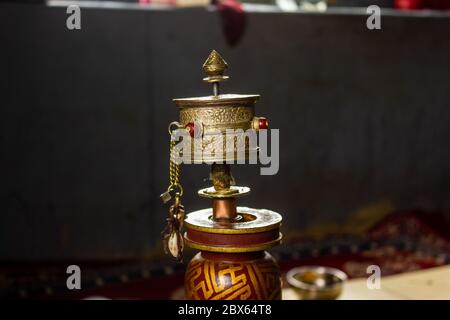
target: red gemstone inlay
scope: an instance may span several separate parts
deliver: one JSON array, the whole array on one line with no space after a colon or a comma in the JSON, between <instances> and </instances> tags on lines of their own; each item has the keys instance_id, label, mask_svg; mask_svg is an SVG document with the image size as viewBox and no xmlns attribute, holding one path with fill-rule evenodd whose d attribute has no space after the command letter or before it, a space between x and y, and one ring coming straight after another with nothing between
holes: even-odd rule
<instances>
[{"instance_id":1,"label":"red gemstone inlay","mask_svg":"<svg viewBox=\"0 0 450 320\"><path fill-rule=\"evenodd\" d=\"M266 118L264 117L260 117L259 120L259 129L268 129L268 122Z\"/></svg>"},{"instance_id":2,"label":"red gemstone inlay","mask_svg":"<svg viewBox=\"0 0 450 320\"><path fill-rule=\"evenodd\" d=\"M185 128L186 128L192 138L194 137L195 133L195 127L194 123L189 123L187 124L186 124Z\"/></svg>"}]
</instances>

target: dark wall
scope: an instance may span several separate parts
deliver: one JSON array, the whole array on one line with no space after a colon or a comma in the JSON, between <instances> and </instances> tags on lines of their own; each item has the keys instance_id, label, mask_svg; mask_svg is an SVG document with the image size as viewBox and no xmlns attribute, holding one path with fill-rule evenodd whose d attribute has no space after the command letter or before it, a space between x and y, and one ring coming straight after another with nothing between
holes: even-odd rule
<instances>
[{"instance_id":1,"label":"dark wall","mask_svg":"<svg viewBox=\"0 0 450 320\"><path fill-rule=\"evenodd\" d=\"M166 214L157 197L168 184L168 145L167 124L178 117L172 98L209 94L210 89L202 83L201 65L212 48L218 49L228 62L230 79L223 89L228 92L262 94L257 113L268 117L273 128L280 128L280 170L277 176L260 176L258 167L235 165L234 174L238 182L252 187L252 195L239 201L242 205L270 208L284 214L286 233L325 223L342 225L352 216L419 207L443 210L450 209L450 107L450 43L446 37L450 32L450 16L432 17L382 16L382 31L367 31L364 15L326 14L247 13L248 27L242 41L234 48L228 47L222 33L220 18L216 12L200 9L176 10L117 10L82 8L82 30L70 32L65 26L65 8L1 4L0 8L1 128L0 259L128 258L150 255L158 242ZM208 166L183 166L182 181L186 190L185 204L188 211L208 206L209 202L196 196L196 190L207 185Z\"/></svg>"}]
</instances>

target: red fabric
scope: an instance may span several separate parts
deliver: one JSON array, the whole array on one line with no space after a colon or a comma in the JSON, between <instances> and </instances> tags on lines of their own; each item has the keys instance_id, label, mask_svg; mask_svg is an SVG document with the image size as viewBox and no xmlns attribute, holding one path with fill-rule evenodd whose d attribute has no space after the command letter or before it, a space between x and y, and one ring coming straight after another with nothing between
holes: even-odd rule
<instances>
[{"instance_id":1,"label":"red fabric","mask_svg":"<svg viewBox=\"0 0 450 320\"><path fill-rule=\"evenodd\" d=\"M423 5L423 0L395 0L395 7L399 9L409 10L416 9L422 9Z\"/></svg>"},{"instance_id":2,"label":"red fabric","mask_svg":"<svg viewBox=\"0 0 450 320\"><path fill-rule=\"evenodd\" d=\"M438 10L449 10L450 8L450 0L424 0L424 5L426 8Z\"/></svg>"},{"instance_id":3,"label":"red fabric","mask_svg":"<svg viewBox=\"0 0 450 320\"><path fill-rule=\"evenodd\" d=\"M227 42L230 46L234 46L238 44L244 33L246 27L247 21L246 16L241 3L236 0L220 0L216 5L221 17L222 23L222 28Z\"/></svg>"},{"instance_id":4,"label":"red fabric","mask_svg":"<svg viewBox=\"0 0 450 320\"><path fill-rule=\"evenodd\" d=\"M420 9L446 10L450 9L450 0L395 0L395 7L399 9L409 10Z\"/></svg>"}]
</instances>

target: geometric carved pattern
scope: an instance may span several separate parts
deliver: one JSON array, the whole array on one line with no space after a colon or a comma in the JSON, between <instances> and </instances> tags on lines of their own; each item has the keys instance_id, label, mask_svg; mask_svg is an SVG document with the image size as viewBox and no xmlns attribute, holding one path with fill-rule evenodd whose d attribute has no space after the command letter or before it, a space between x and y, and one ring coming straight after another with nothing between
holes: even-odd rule
<instances>
[{"instance_id":1,"label":"geometric carved pattern","mask_svg":"<svg viewBox=\"0 0 450 320\"><path fill-rule=\"evenodd\" d=\"M277 264L271 255L266 252L264 257L253 261L231 262L225 262L209 260L203 258L199 252L191 261L188 266L185 277L185 284L186 298L196 300L274 300L281 299L281 282L279 269Z\"/></svg>"}]
</instances>

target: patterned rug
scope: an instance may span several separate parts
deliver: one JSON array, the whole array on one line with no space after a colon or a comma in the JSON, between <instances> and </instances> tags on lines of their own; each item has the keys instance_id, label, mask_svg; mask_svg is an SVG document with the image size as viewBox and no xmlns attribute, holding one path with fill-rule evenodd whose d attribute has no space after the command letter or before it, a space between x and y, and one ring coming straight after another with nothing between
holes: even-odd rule
<instances>
[{"instance_id":1,"label":"patterned rug","mask_svg":"<svg viewBox=\"0 0 450 320\"><path fill-rule=\"evenodd\" d=\"M303 265L319 265L335 267L344 271L351 278L366 277L367 266L375 264L381 267L382 275L389 275L450 264L450 228L443 215L416 210L407 212L395 212L387 216L367 230L364 235L329 235L318 238L291 238L271 252L278 260L283 273L291 268ZM112 299L160 299L183 298L182 288L185 264L176 264L167 260L156 262L123 261L117 262L79 262L82 272L82 290L69 291L66 286L65 262L54 263L48 262L22 264L11 262L2 262L0 269L0 298L19 299L81 299L97 297ZM188 252L186 262L193 252Z\"/></svg>"}]
</instances>

